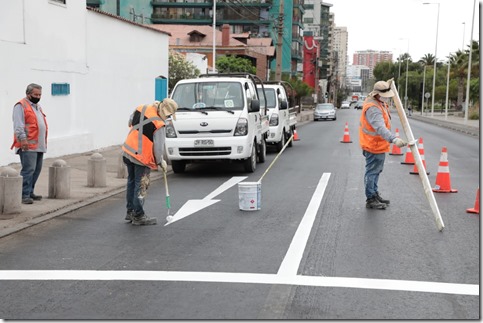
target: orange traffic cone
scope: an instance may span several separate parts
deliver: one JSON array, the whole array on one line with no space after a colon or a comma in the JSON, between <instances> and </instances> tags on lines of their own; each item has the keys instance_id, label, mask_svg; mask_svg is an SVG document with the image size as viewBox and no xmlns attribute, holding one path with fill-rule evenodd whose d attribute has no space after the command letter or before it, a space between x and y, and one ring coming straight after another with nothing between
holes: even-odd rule
<instances>
[{"instance_id":1,"label":"orange traffic cone","mask_svg":"<svg viewBox=\"0 0 483 323\"><path fill-rule=\"evenodd\" d=\"M397 145L393 144L392 151L388 154L391 155L403 155L403 153L402 153L400 148ZM398 139L399 137L399 131L397 127L396 130L395 134Z\"/></svg>"},{"instance_id":2,"label":"orange traffic cone","mask_svg":"<svg viewBox=\"0 0 483 323\"><path fill-rule=\"evenodd\" d=\"M346 121L345 126L343 140L339 142L344 143L352 143L352 141L350 139L348 124Z\"/></svg>"},{"instance_id":3,"label":"orange traffic cone","mask_svg":"<svg viewBox=\"0 0 483 323\"><path fill-rule=\"evenodd\" d=\"M405 160L402 162L400 163L403 164L413 165L415 164L414 157L411 150L409 146L408 147L407 145L406 150Z\"/></svg>"},{"instance_id":4,"label":"orange traffic cone","mask_svg":"<svg viewBox=\"0 0 483 323\"><path fill-rule=\"evenodd\" d=\"M293 141L298 141L300 140L296 129L294 129L293 136Z\"/></svg>"},{"instance_id":5,"label":"orange traffic cone","mask_svg":"<svg viewBox=\"0 0 483 323\"><path fill-rule=\"evenodd\" d=\"M425 161L424 152L423 139L421 138L419 138L418 146L418 150L421 157L424 170L426 170L426 165ZM412 172L409 173L411 174L419 174L418 168L416 164L414 164L414 167ZM429 175L430 173L426 171L426 174Z\"/></svg>"},{"instance_id":6,"label":"orange traffic cone","mask_svg":"<svg viewBox=\"0 0 483 323\"><path fill-rule=\"evenodd\" d=\"M480 194L479 191L479 187L477 190L476 200L475 203L474 208L470 208L465 211L468 213L474 213L479 214L479 199Z\"/></svg>"},{"instance_id":7,"label":"orange traffic cone","mask_svg":"<svg viewBox=\"0 0 483 323\"><path fill-rule=\"evenodd\" d=\"M442 150L438 171L436 178L436 186L432 189L434 192L447 193L455 193L459 191L457 189L453 189L452 190L450 180L449 164L447 156L447 148L443 146Z\"/></svg>"}]
</instances>

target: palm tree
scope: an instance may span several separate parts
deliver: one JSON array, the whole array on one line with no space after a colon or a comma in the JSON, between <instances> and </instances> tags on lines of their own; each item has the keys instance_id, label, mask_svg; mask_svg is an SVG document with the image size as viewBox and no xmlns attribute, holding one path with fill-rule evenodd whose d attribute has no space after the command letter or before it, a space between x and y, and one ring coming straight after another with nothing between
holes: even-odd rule
<instances>
[{"instance_id":1,"label":"palm tree","mask_svg":"<svg viewBox=\"0 0 483 323\"><path fill-rule=\"evenodd\" d=\"M425 54L418 62L423 66L430 66L434 64L435 56L431 54Z\"/></svg>"},{"instance_id":2,"label":"palm tree","mask_svg":"<svg viewBox=\"0 0 483 323\"><path fill-rule=\"evenodd\" d=\"M451 74L452 78L457 78L457 89L458 87L457 96L457 109L461 109L463 100L465 80L467 76L468 56L465 52L459 50L453 54L452 53L450 57L451 67Z\"/></svg>"}]
</instances>

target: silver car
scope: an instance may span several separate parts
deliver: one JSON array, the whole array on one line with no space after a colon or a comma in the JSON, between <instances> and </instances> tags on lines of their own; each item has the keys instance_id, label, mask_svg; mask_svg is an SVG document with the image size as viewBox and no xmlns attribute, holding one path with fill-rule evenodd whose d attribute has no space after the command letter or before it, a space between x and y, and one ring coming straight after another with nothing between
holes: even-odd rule
<instances>
[{"instance_id":1,"label":"silver car","mask_svg":"<svg viewBox=\"0 0 483 323\"><path fill-rule=\"evenodd\" d=\"M314 110L314 121L317 121L323 119L329 119L336 120L336 110L333 104L331 103L320 103L322 104L317 104Z\"/></svg>"}]
</instances>

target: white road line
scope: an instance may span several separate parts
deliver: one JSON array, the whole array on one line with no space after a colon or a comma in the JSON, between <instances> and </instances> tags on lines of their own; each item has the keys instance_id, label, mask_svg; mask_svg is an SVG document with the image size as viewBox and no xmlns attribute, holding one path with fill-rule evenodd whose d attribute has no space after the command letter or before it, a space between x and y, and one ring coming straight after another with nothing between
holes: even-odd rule
<instances>
[{"instance_id":1,"label":"white road line","mask_svg":"<svg viewBox=\"0 0 483 323\"><path fill-rule=\"evenodd\" d=\"M247 178L246 176L235 176L225 182L221 185L214 191L212 192L204 198L202 199L204 200L208 200L212 199L223 192L240 182Z\"/></svg>"},{"instance_id":2,"label":"white road line","mask_svg":"<svg viewBox=\"0 0 483 323\"><path fill-rule=\"evenodd\" d=\"M362 278L306 276L296 275L291 276L285 275L246 273L202 272L164 271L106 271L84 270L2 270L0 274L0 281L44 281L49 280L58 281L161 281L231 283L256 284L289 285L320 287L347 288L419 292L479 296L479 284L462 284L418 281Z\"/></svg>"},{"instance_id":3,"label":"white road line","mask_svg":"<svg viewBox=\"0 0 483 323\"><path fill-rule=\"evenodd\" d=\"M318 210L330 177L330 173L323 173L310 202L295 234L288 250L278 271L279 276L280 275L296 276L305 248Z\"/></svg>"}]
</instances>

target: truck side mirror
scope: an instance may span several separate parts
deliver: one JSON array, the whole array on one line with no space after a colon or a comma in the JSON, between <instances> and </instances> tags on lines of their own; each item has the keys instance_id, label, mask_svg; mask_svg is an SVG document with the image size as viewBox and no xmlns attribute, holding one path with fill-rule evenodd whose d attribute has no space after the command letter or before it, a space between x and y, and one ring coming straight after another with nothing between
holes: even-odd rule
<instances>
[{"instance_id":1,"label":"truck side mirror","mask_svg":"<svg viewBox=\"0 0 483 323\"><path fill-rule=\"evenodd\" d=\"M288 108L288 104L287 101L281 101L279 110L284 110Z\"/></svg>"},{"instance_id":2,"label":"truck side mirror","mask_svg":"<svg viewBox=\"0 0 483 323\"><path fill-rule=\"evenodd\" d=\"M260 110L260 101L258 100L253 99L252 98L251 103L249 107L248 112L259 112Z\"/></svg>"}]
</instances>

